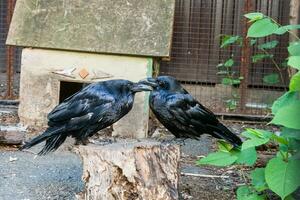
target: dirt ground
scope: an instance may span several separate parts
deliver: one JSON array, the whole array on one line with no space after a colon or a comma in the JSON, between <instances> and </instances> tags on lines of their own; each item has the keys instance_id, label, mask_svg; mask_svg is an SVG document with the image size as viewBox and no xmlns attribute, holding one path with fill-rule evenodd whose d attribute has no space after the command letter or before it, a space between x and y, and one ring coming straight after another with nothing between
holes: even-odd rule
<instances>
[{"instance_id":1,"label":"dirt ground","mask_svg":"<svg viewBox=\"0 0 300 200\"><path fill-rule=\"evenodd\" d=\"M17 199L24 199L28 200L37 199L41 200L46 199L74 199L76 193L80 192L83 188L83 184L81 180L82 169L80 160L78 156L69 151L73 146L71 139L58 151L47 156L35 158L35 154L41 147L41 145L34 148L26 152L21 152L17 151L17 146L0 146L0 181L7 184L0 184L0 200ZM180 168L181 174L179 188L181 200L229 200L236 199L235 192L238 186L244 185L249 182L248 175L251 168L239 166L222 167L198 166L195 163L197 159L208 154L216 149L215 140L209 136L203 136L200 141L192 140L187 139L181 147L182 154L180 164ZM266 128L266 122L261 123L229 121L223 121L232 131L239 133L243 131L245 127L258 128ZM0 113L0 124L16 124L18 120L16 112L5 113ZM163 128L159 124L151 123L151 133L153 137L168 137L169 133ZM30 128L26 138L32 137L41 131L36 128ZM267 127L272 130L276 132L276 127ZM270 199L276 199L271 196Z\"/></svg>"}]
</instances>

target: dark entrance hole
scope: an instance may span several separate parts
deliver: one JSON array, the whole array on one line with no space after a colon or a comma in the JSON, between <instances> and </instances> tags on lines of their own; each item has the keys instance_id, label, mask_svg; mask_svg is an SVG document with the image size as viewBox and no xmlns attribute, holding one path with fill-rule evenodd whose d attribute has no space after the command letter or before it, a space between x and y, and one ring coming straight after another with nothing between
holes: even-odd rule
<instances>
[{"instance_id":1,"label":"dark entrance hole","mask_svg":"<svg viewBox=\"0 0 300 200\"><path fill-rule=\"evenodd\" d=\"M77 92L83 88L86 84L82 83L72 82L61 81L60 84L60 88L59 101L60 103L64 100Z\"/></svg>"}]
</instances>

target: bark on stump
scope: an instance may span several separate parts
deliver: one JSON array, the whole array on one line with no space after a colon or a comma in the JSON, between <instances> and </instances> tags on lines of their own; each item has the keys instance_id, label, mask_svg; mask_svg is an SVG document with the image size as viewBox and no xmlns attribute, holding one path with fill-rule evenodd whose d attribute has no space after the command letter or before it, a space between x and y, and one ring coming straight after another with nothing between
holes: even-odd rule
<instances>
[{"instance_id":1,"label":"bark on stump","mask_svg":"<svg viewBox=\"0 0 300 200\"><path fill-rule=\"evenodd\" d=\"M77 195L77 199L96 200L147 200L173 200L178 199L178 180L179 174L178 167L180 155L180 149L178 145L168 144L164 144L150 140L144 140L140 141L121 141L103 146L90 144L86 146L79 146L75 151L82 157L83 167L83 180L85 183L85 190L81 195Z\"/></svg>"}]
</instances>

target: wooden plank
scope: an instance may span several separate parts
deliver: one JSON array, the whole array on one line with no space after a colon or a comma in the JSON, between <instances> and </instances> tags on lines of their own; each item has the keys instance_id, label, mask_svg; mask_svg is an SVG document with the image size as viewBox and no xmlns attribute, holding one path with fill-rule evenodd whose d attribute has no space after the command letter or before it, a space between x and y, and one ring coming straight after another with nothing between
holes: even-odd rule
<instances>
[{"instance_id":1,"label":"wooden plank","mask_svg":"<svg viewBox=\"0 0 300 200\"><path fill-rule=\"evenodd\" d=\"M214 44L213 51L218 53L216 54L215 54L217 59L220 60L220 39L222 23L222 14L223 0L216 0L216 2L215 7L216 5L215 12L215 21L214 19L215 24L214 29Z\"/></svg>"},{"instance_id":2,"label":"wooden plank","mask_svg":"<svg viewBox=\"0 0 300 200\"><path fill-rule=\"evenodd\" d=\"M208 40L208 47L209 53L207 67L206 71L207 73L207 77L206 75L207 82L212 83L216 83L218 80L217 74L217 70L216 66L218 65L219 61L218 59L214 59L219 57L218 54L219 50L215 51L214 47L215 47L214 41L215 43L214 34L215 34L214 29L215 28L214 23L214 15L213 15L215 8L216 10L216 4L215 6L214 1L210 1L210 22Z\"/></svg>"},{"instance_id":3,"label":"wooden plank","mask_svg":"<svg viewBox=\"0 0 300 200\"><path fill-rule=\"evenodd\" d=\"M138 0L117 1L105 0L90 0L88 3L84 0L78 0L72 3L68 3L64 0L41 1L31 0L18 0L16 6L7 41L9 45L69 50L104 53L139 55L166 57L170 55L172 33L174 13L175 0Z\"/></svg>"}]
</instances>

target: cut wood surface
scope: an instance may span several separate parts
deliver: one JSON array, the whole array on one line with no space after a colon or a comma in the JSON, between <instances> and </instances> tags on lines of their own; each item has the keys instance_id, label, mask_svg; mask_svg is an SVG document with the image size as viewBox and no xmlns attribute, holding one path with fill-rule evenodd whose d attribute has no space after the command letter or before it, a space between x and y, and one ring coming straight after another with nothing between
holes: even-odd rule
<instances>
[{"instance_id":1,"label":"cut wood surface","mask_svg":"<svg viewBox=\"0 0 300 200\"><path fill-rule=\"evenodd\" d=\"M178 182L179 172L178 167L180 155L180 149L178 145L161 143L149 139L139 140L124 140L102 146L98 145L90 144L86 146L79 146L75 151L81 156L83 164L83 179L85 183L85 190L82 194L77 195L77 199L100 200L113 200L118 199L127 200L172 200L178 199Z\"/></svg>"}]
</instances>

